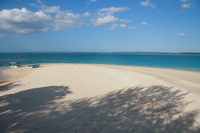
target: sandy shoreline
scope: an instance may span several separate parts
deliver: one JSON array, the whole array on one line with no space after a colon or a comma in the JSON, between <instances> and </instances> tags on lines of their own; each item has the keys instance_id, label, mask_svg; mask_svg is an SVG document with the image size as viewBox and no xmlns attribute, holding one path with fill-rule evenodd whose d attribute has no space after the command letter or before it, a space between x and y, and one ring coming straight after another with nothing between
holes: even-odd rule
<instances>
[{"instance_id":1,"label":"sandy shoreline","mask_svg":"<svg viewBox=\"0 0 200 133\"><path fill-rule=\"evenodd\" d=\"M61 65L74 65L93 66L97 66L107 68L118 69L127 71L136 72L142 74L151 76L160 80L162 80L168 83L181 88L184 89L200 94L200 72L188 71L180 70L168 69L156 68L142 67L126 66L108 65L84 64L65 64L59 63L61 64L43 64L42 67L54 66ZM6 69L1 72L4 78L1 80L0 85L1 86L17 81L24 77L28 75L36 69L30 69L26 67L28 66L26 66L19 68L15 69L15 68Z\"/></svg>"},{"instance_id":2,"label":"sandy shoreline","mask_svg":"<svg viewBox=\"0 0 200 133\"><path fill-rule=\"evenodd\" d=\"M200 73L196 72L176 70L126 66L100 65L78 64L42 64L40 68L32 69L25 67L14 69L7 69L1 73L12 77L7 81L0 82L0 100L1 104L0 115L0 129L4 132L117 132L162 132L199 132L200 120Z\"/></svg>"}]
</instances>

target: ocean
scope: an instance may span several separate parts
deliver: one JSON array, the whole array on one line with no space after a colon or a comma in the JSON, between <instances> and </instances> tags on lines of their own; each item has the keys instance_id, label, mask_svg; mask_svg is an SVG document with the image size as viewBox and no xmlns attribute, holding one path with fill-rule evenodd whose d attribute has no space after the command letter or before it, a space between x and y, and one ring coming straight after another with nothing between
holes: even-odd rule
<instances>
[{"instance_id":1,"label":"ocean","mask_svg":"<svg viewBox=\"0 0 200 133\"><path fill-rule=\"evenodd\" d=\"M38 63L74 63L95 64L100 64L119 65L132 66L151 67L162 68L175 69L193 71L199 71L200 73L200 55L172 55L150 54L142 54L120 53L0 53L0 69L4 68L9 67L9 62L20 62L22 66L23 65L26 65Z\"/></svg>"}]
</instances>

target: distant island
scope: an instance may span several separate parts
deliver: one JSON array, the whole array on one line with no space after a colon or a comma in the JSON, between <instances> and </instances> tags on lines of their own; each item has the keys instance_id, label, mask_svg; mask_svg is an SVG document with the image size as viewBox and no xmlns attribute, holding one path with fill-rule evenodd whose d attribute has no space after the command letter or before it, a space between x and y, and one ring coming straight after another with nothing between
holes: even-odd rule
<instances>
[{"instance_id":1,"label":"distant island","mask_svg":"<svg viewBox=\"0 0 200 133\"><path fill-rule=\"evenodd\" d=\"M174 53L160 52L114 52L112 53L121 54L143 54L156 55L200 55L200 53L187 52L179 53Z\"/></svg>"}]
</instances>

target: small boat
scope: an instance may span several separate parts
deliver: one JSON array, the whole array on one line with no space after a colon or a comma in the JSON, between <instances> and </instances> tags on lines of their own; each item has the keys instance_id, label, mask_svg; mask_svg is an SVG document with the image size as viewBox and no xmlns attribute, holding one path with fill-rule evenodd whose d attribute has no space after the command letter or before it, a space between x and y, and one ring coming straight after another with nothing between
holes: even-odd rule
<instances>
[{"instance_id":1,"label":"small boat","mask_svg":"<svg viewBox=\"0 0 200 133\"><path fill-rule=\"evenodd\" d=\"M9 62L9 66L13 68L16 68L20 67L20 62Z\"/></svg>"},{"instance_id":2,"label":"small boat","mask_svg":"<svg viewBox=\"0 0 200 133\"><path fill-rule=\"evenodd\" d=\"M40 63L36 63L38 64L34 64L27 67L31 68L36 68L40 66Z\"/></svg>"}]
</instances>

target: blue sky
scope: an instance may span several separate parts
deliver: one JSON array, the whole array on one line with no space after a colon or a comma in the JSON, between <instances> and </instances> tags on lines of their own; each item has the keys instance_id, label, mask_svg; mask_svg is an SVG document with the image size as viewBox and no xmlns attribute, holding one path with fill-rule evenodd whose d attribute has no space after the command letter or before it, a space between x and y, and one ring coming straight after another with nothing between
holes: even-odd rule
<instances>
[{"instance_id":1,"label":"blue sky","mask_svg":"<svg viewBox=\"0 0 200 133\"><path fill-rule=\"evenodd\" d=\"M0 0L0 52L200 52L200 0Z\"/></svg>"}]
</instances>

